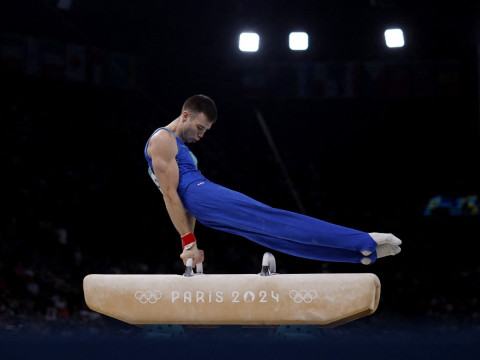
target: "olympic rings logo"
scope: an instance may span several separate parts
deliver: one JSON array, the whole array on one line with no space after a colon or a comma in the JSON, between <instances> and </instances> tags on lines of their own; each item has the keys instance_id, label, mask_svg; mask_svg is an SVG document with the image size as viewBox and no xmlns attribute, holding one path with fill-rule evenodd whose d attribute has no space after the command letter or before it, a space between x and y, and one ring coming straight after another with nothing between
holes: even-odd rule
<instances>
[{"instance_id":1,"label":"olympic rings logo","mask_svg":"<svg viewBox=\"0 0 480 360\"><path fill-rule=\"evenodd\" d=\"M162 295L161 291L153 291L147 290L149 291L136 291L135 294L135 298L143 304L149 303L153 304L155 303L161 299Z\"/></svg>"},{"instance_id":2,"label":"olympic rings logo","mask_svg":"<svg viewBox=\"0 0 480 360\"><path fill-rule=\"evenodd\" d=\"M305 302L306 303L310 303L315 299L316 299L318 295L316 291L314 290L302 290L296 291L298 290L290 290L289 294L290 298L296 302L297 303Z\"/></svg>"}]
</instances>

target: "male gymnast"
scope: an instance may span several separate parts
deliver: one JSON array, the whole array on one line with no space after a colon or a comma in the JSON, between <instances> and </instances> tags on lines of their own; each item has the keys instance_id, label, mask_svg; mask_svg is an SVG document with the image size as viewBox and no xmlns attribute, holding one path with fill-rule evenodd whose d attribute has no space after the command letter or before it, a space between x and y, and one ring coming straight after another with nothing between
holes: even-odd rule
<instances>
[{"instance_id":1,"label":"male gymnast","mask_svg":"<svg viewBox=\"0 0 480 360\"><path fill-rule=\"evenodd\" d=\"M214 101L206 95L195 95L186 100L178 117L165 127L158 128L149 138L144 149L144 154L149 165L148 172L162 194L170 218L181 238L183 251L180 256L185 263L188 258L193 258L193 266L204 261L204 252L198 248L194 232L196 220L208 227L242 236L269 248L292 255L306 258L326 261L360 263L367 265L372 263L378 258L399 254L402 241L390 233L368 233L334 224L304 215L270 207L247 196L214 183L205 178L197 167L197 159L185 144L199 142L217 120L217 110Z\"/></svg>"}]
</instances>

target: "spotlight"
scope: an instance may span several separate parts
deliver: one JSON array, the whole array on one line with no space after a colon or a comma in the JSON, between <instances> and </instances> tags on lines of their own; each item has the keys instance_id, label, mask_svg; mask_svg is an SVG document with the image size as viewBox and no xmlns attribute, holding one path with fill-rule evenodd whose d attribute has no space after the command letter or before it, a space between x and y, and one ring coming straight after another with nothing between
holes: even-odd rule
<instances>
[{"instance_id":1,"label":"spotlight","mask_svg":"<svg viewBox=\"0 0 480 360\"><path fill-rule=\"evenodd\" d=\"M307 33L303 32L291 32L289 35L289 46L291 50L296 50L294 51L303 50L307 50L309 45L309 38Z\"/></svg>"},{"instance_id":2,"label":"spotlight","mask_svg":"<svg viewBox=\"0 0 480 360\"><path fill-rule=\"evenodd\" d=\"M257 33L249 32L245 32L240 34L239 39L239 49L244 52L254 52L258 51L260 38L258 34Z\"/></svg>"},{"instance_id":3,"label":"spotlight","mask_svg":"<svg viewBox=\"0 0 480 360\"><path fill-rule=\"evenodd\" d=\"M384 34L385 38L386 44L389 48L403 47L405 43L403 33L404 32L400 29L387 29Z\"/></svg>"}]
</instances>

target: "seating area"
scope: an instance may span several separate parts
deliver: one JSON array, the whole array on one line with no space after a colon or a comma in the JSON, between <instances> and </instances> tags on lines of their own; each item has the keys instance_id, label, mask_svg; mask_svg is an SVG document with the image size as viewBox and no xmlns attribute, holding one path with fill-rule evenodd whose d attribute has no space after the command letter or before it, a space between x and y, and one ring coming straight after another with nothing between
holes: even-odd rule
<instances>
[{"instance_id":1,"label":"seating area","mask_svg":"<svg viewBox=\"0 0 480 360\"><path fill-rule=\"evenodd\" d=\"M202 143L191 146L202 170L211 180L243 192L272 206L298 211L298 205L254 115L254 108L262 111L307 214L339 224L367 231L393 232L404 241L403 252L394 258L380 260L372 266L322 263L276 254L279 273L374 272L382 281L382 295L375 319L384 319L390 316L417 316L454 322L465 318L478 325L480 314L478 306L479 266L470 248L479 237L478 216L452 216L442 213L426 217L424 211L432 197L440 193L456 197L478 194L478 175L475 170L477 135L460 126L448 137L447 126L429 119L402 118L415 106L404 101L399 111L390 111L387 102L379 103L379 110L371 112L359 101L330 102L320 99L283 101L233 99L226 94L218 97L219 119ZM0 100L2 186L2 215L0 222L0 331L7 334L25 331L46 334L59 328L66 332L84 329L108 333L112 322L86 309L82 291L82 278L89 273L132 274L182 274L183 265L178 258L180 246L157 189L149 180L142 148L151 132L176 116L182 100L164 97L164 103L153 103L140 93L17 75L5 75L1 86L9 90ZM266 249L240 238L208 229L199 224L196 234L206 254L205 271L209 273L259 273L261 256ZM454 112L461 99L446 99L436 112ZM390 114L391 128L382 123L384 114ZM307 114L315 114L317 118L306 120Z\"/></svg>"}]
</instances>

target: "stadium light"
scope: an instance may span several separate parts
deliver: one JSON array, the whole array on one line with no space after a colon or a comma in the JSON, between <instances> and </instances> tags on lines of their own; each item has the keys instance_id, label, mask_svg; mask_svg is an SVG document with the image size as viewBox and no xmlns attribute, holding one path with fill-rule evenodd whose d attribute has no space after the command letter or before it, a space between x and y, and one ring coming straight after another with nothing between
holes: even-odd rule
<instances>
[{"instance_id":1,"label":"stadium light","mask_svg":"<svg viewBox=\"0 0 480 360\"><path fill-rule=\"evenodd\" d=\"M392 48L403 47L405 43L404 38L403 32L402 30L397 28L398 29L387 29L384 34L385 38L386 45L390 48Z\"/></svg>"},{"instance_id":2,"label":"stadium light","mask_svg":"<svg viewBox=\"0 0 480 360\"><path fill-rule=\"evenodd\" d=\"M298 51L307 50L309 45L309 38L307 33L303 32L291 32L289 35L289 46L291 50Z\"/></svg>"},{"instance_id":3,"label":"stadium light","mask_svg":"<svg viewBox=\"0 0 480 360\"><path fill-rule=\"evenodd\" d=\"M244 52L254 52L258 51L260 38L258 34L257 33L249 32L245 32L240 34L239 39L239 49Z\"/></svg>"}]
</instances>

